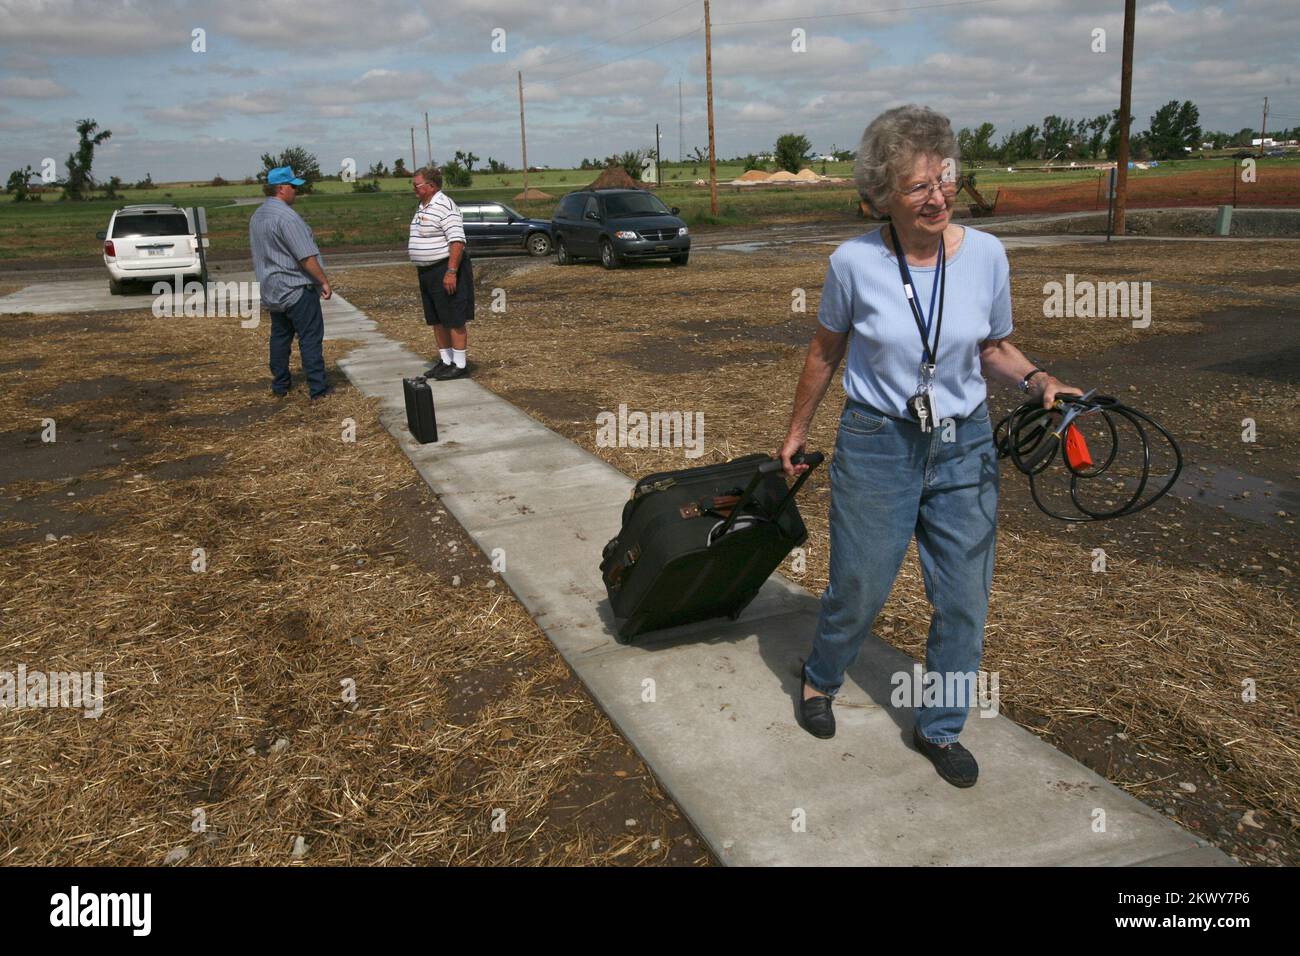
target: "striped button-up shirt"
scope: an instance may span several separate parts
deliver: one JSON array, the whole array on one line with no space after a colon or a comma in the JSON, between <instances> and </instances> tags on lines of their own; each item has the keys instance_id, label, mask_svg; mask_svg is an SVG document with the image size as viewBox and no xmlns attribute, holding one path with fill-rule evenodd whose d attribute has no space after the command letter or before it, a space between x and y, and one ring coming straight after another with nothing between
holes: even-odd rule
<instances>
[{"instance_id":1,"label":"striped button-up shirt","mask_svg":"<svg viewBox=\"0 0 1300 956\"><path fill-rule=\"evenodd\" d=\"M409 258L412 262L423 265L435 263L449 258L451 242L465 242L462 214L456 204L441 189L428 203L419 206L411 222L408 247Z\"/></svg>"},{"instance_id":2,"label":"striped button-up shirt","mask_svg":"<svg viewBox=\"0 0 1300 956\"><path fill-rule=\"evenodd\" d=\"M305 288L314 286L315 282L300 264L301 260L320 254L311 229L291 207L278 198L270 197L254 212L249 223L250 247L263 305L269 310L281 312L296 302Z\"/></svg>"}]
</instances>

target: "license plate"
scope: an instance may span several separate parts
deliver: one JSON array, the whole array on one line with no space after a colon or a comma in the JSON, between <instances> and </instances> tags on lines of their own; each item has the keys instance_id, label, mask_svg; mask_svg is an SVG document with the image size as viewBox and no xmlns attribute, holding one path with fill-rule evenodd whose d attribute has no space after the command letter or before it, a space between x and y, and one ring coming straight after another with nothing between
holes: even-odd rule
<instances>
[{"instance_id":1,"label":"license plate","mask_svg":"<svg viewBox=\"0 0 1300 956\"><path fill-rule=\"evenodd\" d=\"M166 255L167 249L163 248L148 248L146 251L148 256L161 256Z\"/></svg>"},{"instance_id":2,"label":"license plate","mask_svg":"<svg viewBox=\"0 0 1300 956\"><path fill-rule=\"evenodd\" d=\"M660 245L656 247L656 251L669 251L670 247L666 245Z\"/></svg>"}]
</instances>

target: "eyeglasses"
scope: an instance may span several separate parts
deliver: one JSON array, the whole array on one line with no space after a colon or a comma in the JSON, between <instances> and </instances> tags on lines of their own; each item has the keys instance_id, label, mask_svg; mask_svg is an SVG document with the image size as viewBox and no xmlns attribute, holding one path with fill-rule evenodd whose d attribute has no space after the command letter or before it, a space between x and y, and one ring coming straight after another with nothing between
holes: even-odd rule
<instances>
[{"instance_id":1,"label":"eyeglasses","mask_svg":"<svg viewBox=\"0 0 1300 956\"><path fill-rule=\"evenodd\" d=\"M900 194L911 203L920 205L927 201L932 191L938 190L942 196L950 197L956 194L958 185L955 180L944 180L937 183L917 183L909 187L899 190Z\"/></svg>"}]
</instances>

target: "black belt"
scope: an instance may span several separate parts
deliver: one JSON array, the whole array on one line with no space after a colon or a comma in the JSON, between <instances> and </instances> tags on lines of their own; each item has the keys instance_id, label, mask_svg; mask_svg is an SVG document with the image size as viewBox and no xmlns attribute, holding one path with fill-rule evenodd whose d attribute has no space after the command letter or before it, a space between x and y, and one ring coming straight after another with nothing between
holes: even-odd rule
<instances>
[{"instance_id":1,"label":"black belt","mask_svg":"<svg viewBox=\"0 0 1300 956\"><path fill-rule=\"evenodd\" d=\"M426 264L416 263L417 271L421 272L425 272L440 265L444 265L449 262L449 257L435 262Z\"/></svg>"}]
</instances>

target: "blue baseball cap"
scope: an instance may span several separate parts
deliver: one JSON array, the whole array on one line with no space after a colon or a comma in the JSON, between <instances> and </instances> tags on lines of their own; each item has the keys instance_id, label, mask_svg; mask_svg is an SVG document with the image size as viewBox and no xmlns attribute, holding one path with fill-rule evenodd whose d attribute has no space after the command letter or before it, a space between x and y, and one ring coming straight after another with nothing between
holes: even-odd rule
<instances>
[{"instance_id":1,"label":"blue baseball cap","mask_svg":"<svg viewBox=\"0 0 1300 956\"><path fill-rule=\"evenodd\" d=\"M268 185L290 184L296 187L305 185L305 180L296 177L291 166L284 166L271 169L267 176Z\"/></svg>"}]
</instances>

